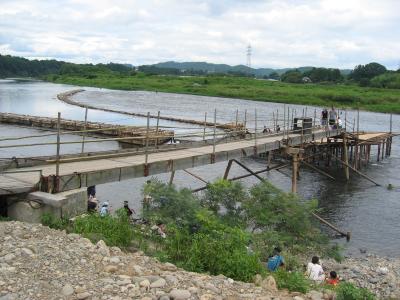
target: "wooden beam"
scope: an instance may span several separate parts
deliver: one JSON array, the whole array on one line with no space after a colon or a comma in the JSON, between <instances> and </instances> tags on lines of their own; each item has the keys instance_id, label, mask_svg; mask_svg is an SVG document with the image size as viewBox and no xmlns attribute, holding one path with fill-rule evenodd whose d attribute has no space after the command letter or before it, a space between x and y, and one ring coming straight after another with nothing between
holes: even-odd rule
<instances>
[{"instance_id":1,"label":"wooden beam","mask_svg":"<svg viewBox=\"0 0 400 300\"><path fill-rule=\"evenodd\" d=\"M308 163L303 160L299 162L302 163L306 165L308 167L325 176L333 180L335 180L335 178L329 174L319 169L311 164Z\"/></svg>"}]
</instances>

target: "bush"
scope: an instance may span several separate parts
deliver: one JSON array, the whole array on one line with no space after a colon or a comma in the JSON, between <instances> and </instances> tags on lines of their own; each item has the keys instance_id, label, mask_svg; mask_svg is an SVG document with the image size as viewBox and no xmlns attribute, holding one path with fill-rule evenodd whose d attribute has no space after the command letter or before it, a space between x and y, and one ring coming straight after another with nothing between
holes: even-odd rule
<instances>
[{"instance_id":1,"label":"bush","mask_svg":"<svg viewBox=\"0 0 400 300\"><path fill-rule=\"evenodd\" d=\"M222 274L236 280L247 281L251 281L256 274L265 274L265 269L260 262L258 255L255 253L249 253L246 247L249 243L250 235L241 229L229 227L223 224L209 212L201 211L196 217L199 228L197 232L191 233L188 227L180 228L173 225L169 226L163 254L164 259L167 258L179 266L191 271L200 272L208 272L214 275Z\"/></svg>"},{"instance_id":2,"label":"bush","mask_svg":"<svg viewBox=\"0 0 400 300\"><path fill-rule=\"evenodd\" d=\"M373 300L377 298L371 293L371 292L364 288L360 288L356 287L352 284L350 283L344 282L339 284L337 289L336 290L337 298L335 299L340 300Z\"/></svg>"},{"instance_id":3,"label":"bush","mask_svg":"<svg viewBox=\"0 0 400 300\"><path fill-rule=\"evenodd\" d=\"M90 239L93 243L102 240L109 246L128 247L131 243L134 236L133 230L128 217L124 209L120 209L116 211L116 215L108 215L103 217L98 214L93 214L83 217L76 218L76 219L73 225L73 232L81 234L85 237Z\"/></svg>"},{"instance_id":4,"label":"bush","mask_svg":"<svg viewBox=\"0 0 400 300\"><path fill-rule=\"evenodd\" d=\"M273 275L277 283L279 289L283 289L285 288L292 292L295 291L303 293L307 293L310 288L310 281L300 272L288 272L284 270L279 270L275 272L274 271Z\"/></svg>"},{"instance_id":5,"label":"bush","mask_svg":"<svg viewBox=\"0 0 400 300\"><path fill-rule=\"evenodd\" d=\"M50 213L44 213L41 218L41 223L44 225L49 227L53 229L63 230L68 228L69 222L70 221L66 218L59 218L54 215Z\"/></svg>"}]
</instances>

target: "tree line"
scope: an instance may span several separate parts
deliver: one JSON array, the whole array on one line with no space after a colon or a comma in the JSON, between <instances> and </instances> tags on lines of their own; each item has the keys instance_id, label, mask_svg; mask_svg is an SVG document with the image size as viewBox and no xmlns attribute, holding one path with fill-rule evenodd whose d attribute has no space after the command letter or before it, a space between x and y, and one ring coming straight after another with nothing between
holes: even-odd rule
<instances>
[{"instance_id":1,"label":"tree line","mask_svg":"<svg viewBox=\"0 0 400 300\"><path fill-rule=\"evenodd\" d=\"M187 76L219 76L256 77L256 74L251 73L241 70L214 73L210 74L203 70L191 69L181 69L160 67L152 65L145 65L134 68L130 65L112 63L104 64L77 64L54 60L30 60L20 57L16 57L8 55L0 55L0 78L13 77L43 77L49 75L56 77L60 75L68 75L79 76L91 79L95 78L100 74L110 74L125 76L137 75L138 72L147 75L164 75ZM327 68L295 69L289 70L282 74L275 72L262 76L263 79L278 80L289 83L345 83L382 88L400 88L400 69L396 71L387 70L385 66L375 62L372 62L365 65L358 65L351 71L349 75L343 75L339 69L335 68Z\"/></svg>"}]
</instances>

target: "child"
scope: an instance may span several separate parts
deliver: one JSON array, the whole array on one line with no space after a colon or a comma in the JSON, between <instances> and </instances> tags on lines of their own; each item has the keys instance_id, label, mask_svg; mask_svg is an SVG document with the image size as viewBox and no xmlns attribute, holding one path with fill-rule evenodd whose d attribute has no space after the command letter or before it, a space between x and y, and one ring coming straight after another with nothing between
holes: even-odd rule
<instances>
[{"instance_id":1,"label":"child","mask_svg":"<svg viewBox=\"0 0 400 300\"><path fill-rule=\"evenodd\" d=\"M339 277L338 277L336 272L335 271L331 271L330 274L329 278L326 279L326 282L327 284L335 286L339 284Z\"/></svg>"},{"instance_id":2,"label":"child","mask_svg":"<svg viewBox=\"0 0 400 300\"><path fill-rule=\"evenodd\" d=\"M268 270L273 272L277 270L279 267L284 266L284 260L283 256L280 255L281 249L278 247L277 246L274 250L274 255L268 258L267 266Z\"/></svg>"}]
</instances>

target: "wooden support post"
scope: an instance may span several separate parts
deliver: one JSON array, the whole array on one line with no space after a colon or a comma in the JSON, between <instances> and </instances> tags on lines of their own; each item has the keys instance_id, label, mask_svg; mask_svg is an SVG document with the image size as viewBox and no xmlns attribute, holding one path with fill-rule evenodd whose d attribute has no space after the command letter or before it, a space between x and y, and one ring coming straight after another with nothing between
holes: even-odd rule
<instances>
[{"instance_id":1,"label":"wooden support post","mask_svg":"<svg viewBox=\"0 0 400 300\"><path fill-rule=\"evenodd\" d=\"M257 111L255 108L255 132L254 141L255 139L254 153L256 156L257 152Z\"/></svg>"},{"instance_id":2,"label":"wooden support post","mask_svg":"<svg viewBox=\"0 0 400 300\"><path fill-rule=\"evenodd\" d=\"M378 148L377 159L378 163L380 159L380 153L381 147L380 143L378 143Z\"/></svg>"},{"instance_id":3,"label":"wooden support post","mask_svg":"<svg viewBox=\"0 0 400 300\"><path fill-rule=\"evenodd\" d=\"M57 140L56 157L56 180L58 180L60 167L60 128L61 118L61 114L62 113L58 112L57 125Z\"/></svg>"},{"instance_id":4,"label":"wooden support post","mask_svg":"<svg viewBox=\"0 0 400 300\"><path fill-rule=\"evenodd\" d=\"M85 110L84 129L83 127L84 132L82 134L82 140L81 153L84 153L85 138L86 134L87 121L88 113L88 108L86 105Z\"/></svg>"},{"instance_id":5,"label":"wooden support post","mask_svg":"<svg viewBox=\"0 0 400 300\"><path fill-rule=\"evenodd\" d=\"M292 193L297 193L297 184L298 166L298 154L293 154L292 157L293 162L292 173Z\"/></svg>"},{"instance_id":6,"label":"wooden support post","mask_svg":"<svg viewBox=\"0 0 400 300\"><path fill-rule=\"evenodd\" d=\"M337 228L333 225L327 221L325 220L321 217L314 213L312 213L313 216L326 225L335 231L341 234L341 235L346 237L347 241L349 241L351 236L351 233L349 232L346 233Z\"/></svg>"},{"instance_id":7,"label":"wooden support post","mask_svg":"<svg viewBox=\"0 0 400 300\"><path fill-rule=\"evenodd\" d=\"M317 126L316 125L316 109L314 109L314 114L313 127Z\"/></svg>"},{"instance_id":8,"label":"wooden support post","mask_svg":"<svg viewBox=\"0 0 400 300\"><path fill-rule=\"evenodd\" d=\"M392 112L390 115L390 133L392 133Z\"/></svg>"},{"instance_id":9,"label":"wooden support post","mask_svg":"<svg viewBox=\"0 0 400 300\"><path fill-rule=\"evenodd\" d=\"M236 109L236 113L235 128L235 134L237 134L238 130L238 109Z\"/></svg>"},{"instance_id":10,"label":"wooden support post","mask_svg":"<svg viewBox=\"0 0 400 300\"><path fill-rule=\"evenodd\" d=\"M148 154L149 138L150 120L150 112L148 112L147 115L147 123L146 132L145 149L145 170L144 175L147 176L148 176L148 169L147 171L148 163Z\"/></svg>"},{"instance_id":11,"label":"wooden support post","mask_svg":"<svg viewBox=\"0 0 400 300\"><path fill-rule=\"evenodd\" d=\"M381 159L383 160L384 159L385 145L385 141L383 141L382 144Z\"/></svg>"},{"instance_id":12,"label":"wooden support post","mask_svg":"<svg viewBox=\"0 0 400 300\"><path fill-rule=\"evenodd\" d=\"M269 171L271 162L272 156L272 152L273 154L272 150L268 151L267 152L267 168Z\"/></svg>"},{"instance_id":13,"label":"wooden support post","mask_svg":"<svg viewBox=\"0 0 400 300\"><path fill-rule=\"evenodd\" d=\"M368 180L378 186L382 186L381 185L366 175L362 173L356 169L352 167L344 162L340 160L338 161L341 162L343 164L347 166L356 173L362 177Z\"/></svg>"},{"instance_id":14,"label":"wooden support post","mask_svg":"<svg viewBox=\"0 0 400 300\"><path fill-rule=\"evenodd\" d=\"M254 172L246 166L237 160L236 159L232 159L232 161L234 161L236 163L251 174L252 175L259 179L259 180L264 182L265 180L265 179L261 177L255 172Z\"/></svg>"},{"instance_id":15,"label":"wooden support post","mask_svg":"<svg viewBox=\"0 0 400 300\"><path fill-rule=\"evenodd\" d=\"M272 119L273 117L273 131L276 132L276 125L275 118L275 114L276 113L272 112L273 116Z\"/></svg>"},{"instance_id":16,"label":"wooden support post","mask_svg":"<svg viewBox=\"0 0 400 300\"><path fill-rule=\"evenodd\" d=\"M172 185L174 178L175 174L175 170L172 170L171 173L169 181L169 185Z\"/></svg>"},{"instance_id":17,"label":"wooden support post","mask_svg":"<svg viewBox=\"0 0 400 300\"><path fill-rule=\"evenodd\" d=\"M299 161L304 164L310 168L323 175L333 180L335 180L335 178L329 174L319 169L311 164L307 163L306 161L302 160L303 161Z\"/></svg>"},{"instance_id":18,"label":"wooden support post","mask_svg":"<svg viewBox=\"0 0 400 300\"><path fill-rule=\"evenodd\" d=\"M349 176L348 159L348 153L347 140L346 136L343 136L343 145L344 161L346 164L345 166L344 164L345 177L347 181L348 181L350 177Z\"/></svg>"},{"instance_id":19,"label":"wooden support post","mask_svg":"<svg viewBox=\"0 0 400 300\"><path fill-rule=\"evenodd\" d=\"M229 160L226 168L225 171L223 178L225 180L229 179L228 178L229 173L233 162L232 160Z\"/></svg>"},{"instance_id":20,"label":"wooden support post","mask_svg":"<svg viewBox=\"0 0 400 300\"><path fill-rule=\"evenodd\" d=\"M214 121L213 138L213 151L211 161L211 163L214 163L215 161L215 157L216 141L216 123L217 113L217 109L215 109L214 114Z\"/></svg>"},{"instance_id":21,"label":"wooden support post","mask_svg":"<svg viewBox=\"0 0 400 300\"><path fill-rule=\"evenodd\" d=\"M161 111L158 111L157 116L156 131L156 136L155 145L157 149L158 147L158 140L159 128L160 112Z\"/></svg>"},{"instance_id":22,"label":"wooden support post","mask_svg":"<svg viewBox=\"0 0 400 300\"><path fill-rule=\"evenodd\" d=\"M247 132L247 109L245 109L244 118L244 126L245 136Z\"/></svg>"},{"instance_id":23,"label":"wooden support post","mask_svg":"<svg viewBox=\"0 0 400 300\"><path fill-rule=\"evenodd\" d=\"M183 169L184 172L205 183L208 184L208 182L199 176L185 169Z\"/></svg>"},{"instance_id":24,"label":"wooden support post","mask_svg":"<svg viewBox=\"0 0 400 300\"><path fill-rule=\"evenodd\" d=\"M203 141L205 141L206 132L207 122L207 112L205 112L204 121L203 137Z\"/></svg>"}]
</instances>

